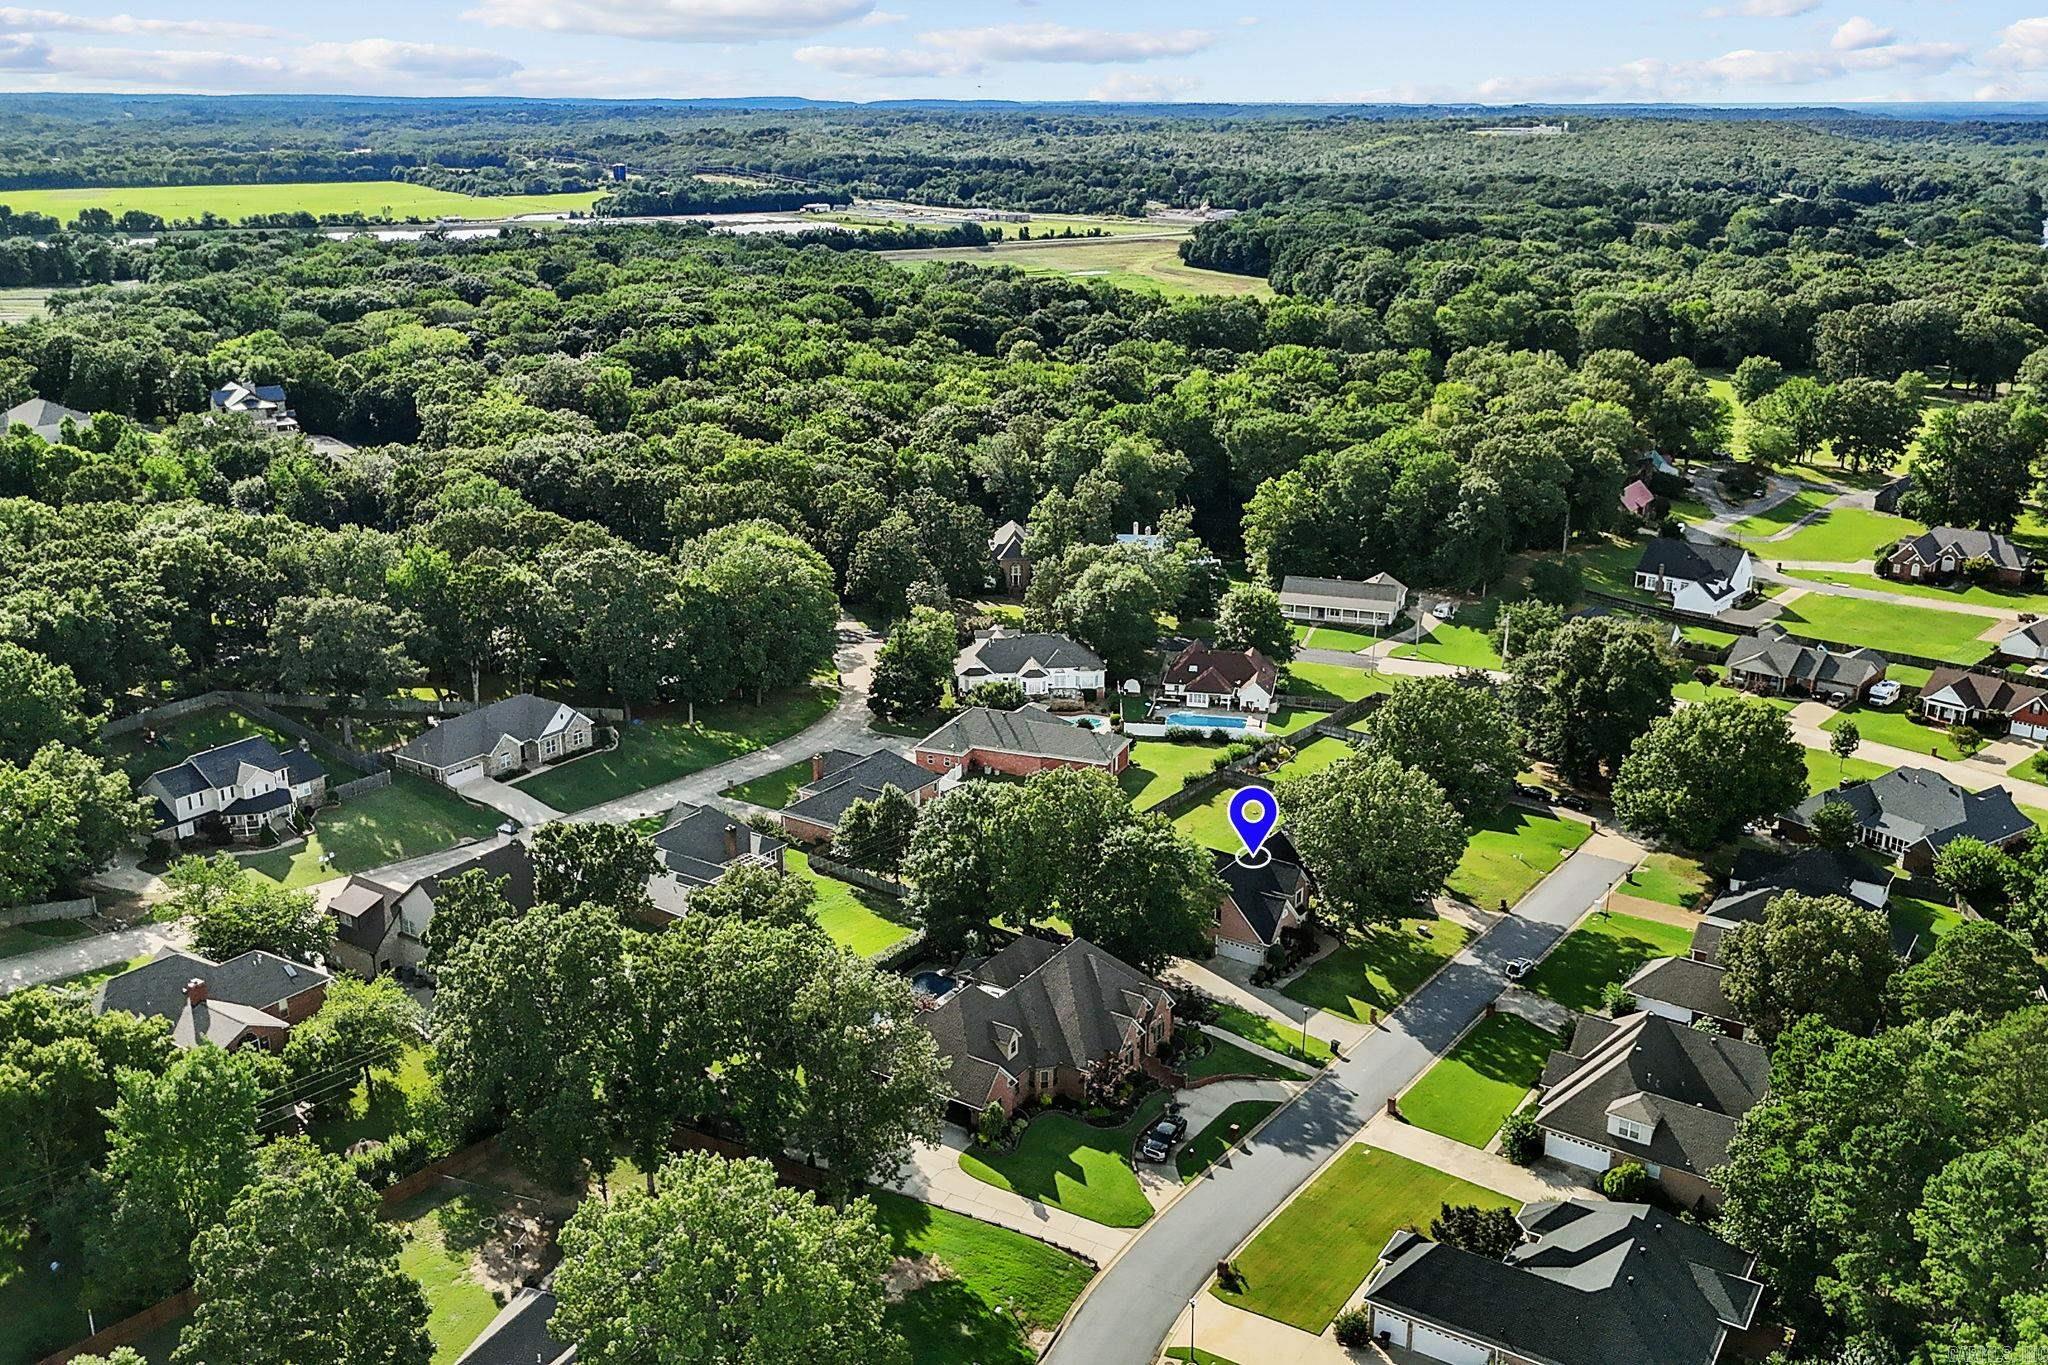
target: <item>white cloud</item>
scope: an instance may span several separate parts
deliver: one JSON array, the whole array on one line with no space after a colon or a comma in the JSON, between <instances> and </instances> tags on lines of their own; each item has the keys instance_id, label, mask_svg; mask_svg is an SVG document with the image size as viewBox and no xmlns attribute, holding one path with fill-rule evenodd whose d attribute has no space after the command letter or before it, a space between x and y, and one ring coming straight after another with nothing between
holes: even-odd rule
<instances>
[{"instance_id":1,"label":"white cloud","mask_svg":"<svg viewBox=\"0 0 2048 1365\"><path fill-rule=\"evenodd\" d=\"M921 34L918 41L978 61L1041 62L1098 64L1144 61L1192 55L1214 44L1214 33L1196 29L1127 32L1075 28L1051 23L1031 25L1008 25L931 31Z\"/></svg>"},{"instance_id":2,"label":"white cloud","mask_svg":"<svg viewBox=\"0 0 2048 1365\"><path fill-rule=\"evenodd\" d=\"M27 77L26 85L44 89L246 92L420 93L424 84L438 93L482 93L522 70L519 61L475 48L372 39L252 52L91 46L54 46L33 35L0 35L0 69Z\"/></svg>"},{"instance_id":3,"label":"white cloud","mask_svg":"<svg viewBox=\"0 0 2048 1365\"><path fill-rule=\"evenodd\" d=\"M876 9L855 22L858 27L876 27L906 23L910 17L907 13Z\"/></svg>"},{"instance_id":4,"label":"white cloud","mask_svg":"<svg viewBox=\"0 0 2048 1365\"><path fill-rule=\"evenodd\" d=\"M1854 16L1843 23L1836 31L1830 45L1838 51L1854 51L1886 46L1893 43L1897 33L1894 29L1878 25L1864 16Z\"/></svg>"},{"instance_id":5,"label":"white cloud","mask_svg":"<svg viewBox=\"0 0 2048 1365\"><path fill-rule=\"evenodd\" d=\"M1200 85L1193 77L1119 72L1109 76L1090 90L1088 98L1108 102L1147 103L1172 102L1187 99Z\"/></svg>"},{"instance_id":6,"label":"white cloud","mask_svg":"<svg viewBox=\"0 0 2048 1365\"><path fill-rule=\"evenodd\" d=\"M137 17L133 15L89 16L51 10L0 6L0 30L15 33L69 32L117 35L169 35L259 37L275 35L279 30L262 25L219 20L170 20Z\"/></svg>"},{"instance_id":7,"label":"white cloud","mask_svg":"<svg viewBox=\"0 0 2048 1365\"><path fill-rule=\"evenodd\" d=\"M365 39L347 43L310 44L293 54L295 64L306 71L360 71L367 74L482 80L513 75L522 69L522 63L501 54L475 48L374 39Z\"/></svg>"},{"instance_id":8,"label":"white cloud","mask_svg":"<svg viewBox=\"0 0 2048 1365\"><path fill-rule=\"evenodd\" d=\"M1715 6L1703 12L1703 18L1722 19L1734 17L1790 18L1811 12L1819 7L1821 0L1742 0L1739 4Z\"/></svg>"},{"instance_id":9,"label":"white cloud","mask_svg":"<svg viewBox=\"0 0 2048 1365\"><path fill-rule=\"evenodd\" d=\"M1478 97L1487 101L1570 100L1684 100L1721 97L1745 90L1813 86L1852 75L1893 71L1925 76L1950 71L1962 62L1967 52L1959 43L1888 44L1848 51L1769 51L1738 49L1710 59L1674 61L1645 58L1596 71L1553 77L1512 77L1483 82Z\"/></svg>"},{"instance_id":10,"label":"white cloud","mask_svg":"<svg viewBox=\"0 0 2048 1365\"><path fill-rule=\"evenodd\" d=\"M2033 71L2048 69L2048 16L2020 19L2001 31L1998 36L2001 41L1985 58L1987 64L2012 70Z\"/></svg>"},{"instance_id":11,"label":"white cloud","mask_svg":"<svg viewBox=\"0 0 2048 1365\"><path fill-rule=\"evenodd\" d=\"M683 42L741 42L804 36L866 18L876 11L876 0L481 0L463 16L493 26Z\"/></svg>"},{"instance_id":12,"label":"white cloud","mask_svg":"<svg viewBox=\"0 0 2048 1365\"><path fill-rule=\"evenodd\" d=\"M978 65L952 54L916 49L895 49L873 46L863 47L815 46L798 48L793 55L800 62L845 75L868 77L923 78L971 73Z\"/></svg>"}]
</instances>

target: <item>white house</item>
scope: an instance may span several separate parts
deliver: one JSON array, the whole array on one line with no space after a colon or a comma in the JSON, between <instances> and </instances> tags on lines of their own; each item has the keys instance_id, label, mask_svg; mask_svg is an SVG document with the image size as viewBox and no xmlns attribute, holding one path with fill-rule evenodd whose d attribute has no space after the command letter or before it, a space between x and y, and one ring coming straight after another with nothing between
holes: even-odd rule
<instances>
[{"instance_id":1,"label":"white house","mask_svg":"<svg viewBox=\"0 0 2048 1365\"><path fill-rule=\"evenodd\" d=\"M440 722L392 753L397 766L450 786L477 778L525 771L592 748L596 722L572 706L530 694L520 694Z\"/></svg>"},{"instance_id":2,"label":"white house","mask_svg":"<svg viewBox=\"0 0 2048 1365\"><path fill-rule=\"evenodd\" d=\"M1704 616L1717 616L1739 605L1754 590L1755 574L1753 556L1739 547L1713 542L1700 542L1660 536L1649 543L1635 571L1635 587L1669 601L1678 610Z\"/></svg>"},{"instance_id":3,"label":"white house","mask_svg":"<svg viewBox=\"0 0 2048 1365\"><path fill-rule=\"evenodd\" d=\"M244 841L259 838L265 830L288 826L293 810L320 805L326 793L326 770L301 748L280 752L268 738L258 735L197 754L175 766L153 773L140 784L139 794L153 799L154 837L177 840L192 837L202 825L218 821L231 837Z\"/></svg>"},{"instance_id":4,"label":"white house","mask_svg":"<svg viewBox=\"0 0 2048 1365\"><path fill-rule=\"evenodd\" d=\"M1065 635L1046 633L1008 634L998 630L969 644L955 659L955 693L964 696L971 688L993 682L1016 682L1028 697L1060 697L1100 699L1107 686L1105 662L1099 655Z\"/></svg>"},{"instance_id":5,"label":"white house","mask_svg":"<svg viewBox=\"0 0 2048 1365\"><path fill-rule=\"evenodd\" d=\"M280 385L251 385L232 380L225 387L211 392L210 403L212 411L248 415L260 430L281 433L296 432L300 427L289 405L285 391Z\"/></svg>"},{"instance_id":6,"label":"white house","mask_svg":"<svg viewBox=\"0 0 2048 1365\"><path fill-rule=\"evenodd\" d=\"M1305 623L1384 628L1392 624L1406 608L1409 589L1384 571L1362 581L1291 575L1284 577L1279 595L1282 612L1287 619Z\"/></svg>"}]
</instances>

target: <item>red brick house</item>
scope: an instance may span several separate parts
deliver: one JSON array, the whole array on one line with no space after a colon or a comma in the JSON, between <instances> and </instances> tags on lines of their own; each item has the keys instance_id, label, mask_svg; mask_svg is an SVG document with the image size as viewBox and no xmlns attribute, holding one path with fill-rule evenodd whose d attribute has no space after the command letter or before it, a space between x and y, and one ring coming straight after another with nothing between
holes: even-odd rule
<instances>
[{"instance_id":1,"label":"red brick house","mask_svg":"<svg viewBox=\"0 0 2048 1365\"><path fill-rule=\"evenodd\" d=\"M1119 775L1129 764L1131 742L1125 736L1062 720L1039 706L1026 706L1010 712L975 707L963 711L917 745L913 756L918 765L932 772L993 773L1020 776L1061 768L1095 768Z\"/></svg>"},{"instance_id":2,"label":"red brick house","mask_svg":"<svg viewBox=\"0 0 2048 1365\"><path fill-rule=\"evenodd\" d=\"M970 1127L992 1102L1007 1116L1044 1094L1084 1102L1091 1077L1112 1060L1140 1068L1172 1040L1174 997L1157 981L1082 939L1060 945L1024 936L961 976L964 982L920 1018L947 1063L947 1116Z\"/></svg>"},{"instance_id":3,"label":"red brick house","mask_svg":"<svg viewBox=\"0 0 2048 1365\"><path fill-rule=\"evenodd\" d=\"M845 813L856 801L877 799L887 787L894 786L920 807L937 792L939 778L899 754L887 749L860 755L845 750L829 750L811 757L811 780L797 789L779 817L784 830L791 838L807 844L830 843Z\"/></svg>"},{"instance_id":4,"label":"red brick house","mask_svg":"<svg viewBox=\"0 0 2048 1365\"><path fill-rule=\"evenodd\" d=\"M2023 586L2034 567L2032 557L2005 535L1971 528L1934 527L1922 535L1901 540L1880 566L1893 578L1921 581L1948 581L1960 575L1968 561L1982 559L1991 565L1990 581L2009 587Z\"/></svg>"},{"instance_id":5,"label":"red brick house","mask_svg":"<svg viewBox=\"0 0 2048 1365\"><path fill-rule=\"evenodd\" d=\"M316 1012L324 1004L330 973L256 949L221 963L173 950L102 982L93 1000L96 1015L118 1010L146 1017L160 1017L171 1021L173 1043L184 1050L208 1043L230 1050L250 1045L272 1051L281 1047L290 1029Z\"/></svg>"},{"instance_id":6,"label":"red brick house","mask_svg":"<svg viewBox=\"0 0 2048 1365\"><path fill-rule=\"evenodd\" d=\"M1255 964L1262 962L1268 949L1280 943L1283 933L1305 922L1311 881L1301 867L1276 849L1264 864L1255 867L1242 864L1235 855L1212 850L1215 872L1224 889L1211 932L1212 944L1220 956ZM1268 849L1285 836L1275 835Z\"/></svg>"}]
</instances>

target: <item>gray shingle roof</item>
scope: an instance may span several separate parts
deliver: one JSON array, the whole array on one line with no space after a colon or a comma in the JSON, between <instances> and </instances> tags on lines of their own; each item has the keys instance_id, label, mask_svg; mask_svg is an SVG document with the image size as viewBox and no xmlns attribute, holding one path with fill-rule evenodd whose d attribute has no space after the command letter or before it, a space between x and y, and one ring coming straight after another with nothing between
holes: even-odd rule
<instances>
[{"instance_id":1,"label":"gray shingle roof","mask_svg":"<svg viewBox=\"0 0 2048 1365\"><path fill-rule=\"evenodd\" d=\"M396 750L399 755L440 770L489 754L502 737L511 735L522 743L539 740L544 734L569 727L577 719L590 720L568 705L531 694L520 694L441 721Z\"/></svg>"},{"instance_id":2,"label":"gray shingle roof","mask_svg":"<svg viewBox=\"0 0 2048 1365\"><path fill-rule=\"evenodd\" d=\"M824 754L824 776L798 789L799 797L785 808L785 813L822 827L835 829L848 808L856 801L876 799L889 785L908 795L936 784L940 775L923 768L895 751L886 749L859 755L836 750Z\"/></svg>"},{"instance_id":3,"label":"gray shingle roof","mask_svg":"<svg viewBox=\"0 0 2048 1365\"><path fill-rule=\"evenodd\" d=\"M997 711L986 708L967 708L917 745L917 751L958 757L976 749L1080 762L1100 766L1113 766L1118 754L1129 748L1129 741L1122 736L1067 723L1039 707L1029 706L1013 711Z\"/></svg>"},{"instance_id":4,"label":"gray shingle roof","mask_svg":"<svg viewBox=\"0 0 2048 1365\"><path fill-rule=\"evenodd\" d=\"M2022 570L2031 566L2033 558L2006 535L1977 529L1936 526L1901 546L1925 563L1934 564L1946 553L1952 553L1961 559L1984 558L2001 568Z\"/></svg>"},{"instance_id":5,"label":"gray shingle roof","mask_svg":"<svg viewBox=\"0 0 2048 1365\"><path fill-rule=\"evenodd\" d=\"M1729 669L1761 674L1808 686L1829 685L1859 689L1883 677L1889 661L1877 651L1865 648L1838 648L1788 636L1781 628L1767 625L1754 635L1736 640L1727 659Z\"/></svg>"},{"instance_id":6,"label":"gray shingle roof","mask_svg":"<svg viewBox=\"0 0 2048 1365\"><path fill-rule=\"evenodd\" d=\"M1729 583L1748 553L1740 547L1718 542L1697 542L1680 538L1659 536L1648 543L1637 565L1637 573L1653 573L1672 578L1705 584L1712 587Z\"/></svg>"},{"instance_id":7,"label":"gray shingle roof","mask_svg":"<svg viewBox=\"0 0 2048 1365\"><path fill-rule=\"evenodd\" d=\"M2043 689L2017 683L2002 675L1989 675L1959 668L1949 667L1934 670L1920 690L1923 700L1945 691L1953 691L1959 703L1972 710L2008 716L2044 696Z\"/></svg>"},{"instance_id":8,"label":"gray shingle roof","mask_svg":"<svg viewBox=\"0 0 2048 1365\"><path fill-rule=\"evenodd\" d=\"M438 899L442 883L473 871L482 871L497 884L510 908L522 913L532 908L536 900L534 866L528 845L516 840L508 840L448 868L419 880L413 885L424 890L430 900Z\"/></svg>"},{"instance_id":9,"label":"gray shingle roof","mask_svg":"<svg viewBox=\"0 0 2048 1365\"><path fill-rule=\"evenodd\" d=\"M1548 1086L1536 1118L1539 1126L1654 1163L1704 1176L1726 1162L1726 1149L1739 1117L1762 1098L1769 1075L1769 1056L1757 1045L1697 1031L1646 1012L1617 1021L1612 1032L1582 1052L1578 1036L1571 1051L1578 1062ZM1615 1105L1635 1102L1654 1124L1649 1141L1641 1144L1609 1133L1607 1120Z\"/></svg>"},{"instance_id":10,"label":"gray shingle roof","mask_svg":"<svg viewBox=\"0 0 2048 1365\"><path fill-rule=\"evenodd\" d=\"M285 1023L280 1016L267 1013L293 997L324 986L331 978L326 971L256 950L218 964L192 954L169 951L144 964L102 982L94 996L95 1013L119 1010L145 1017L161 1017L173 1021L173 1040L186 1047L204 1039L226 1047L251 1026L274 1027ZM186 987L194 978L206 982L208 999L195 1007L186 999Z\"/></svg>"},{"instance_id":11,"label":"gray shingle roof","mask_svg":"<svg viewBox=\"0 0 2048 1365\"><path fill-rule=\"evenodd\" d=\"M90 425L92 418L91 414L40 398L32 398L7 409L0 417L0 435L16 425L25 425L46 441L54 444L61 440L63 423L68 417L80 430Z\"/></svg>"},{"instance_id":12,"label":"gray shingle roof","mask_svg":"<svg viewBox=\"0 0 2048 1365\"><path fill-rule=\"evenodd\" d=\"M1277 940L1280 917L1305 880L1305 874L1299 866L1276 855L1259 867L1246 867L1234 855L1212 849L1213 868L1229 892L1230 897L1262 942L1270 946Z\"/></svg>"},{"instance_id":13,"label":"gray shingle roof","mask_svg":"<svg viewBox=\"0 0 2048 1365\"><path fill-rule=\"evenodd\" d=\"M1284 575L1280 591L1281 598L1305 605L1353 607L1363 604L1382 606L1402 601L1408 590L1402 583L1385 572L1381 572L1363 580L1294 575Z\"/></svg>"},{"instance_id":14,"label":"gray shingle roof","mask_svg":"<svg viewBox=\"0 0 2048 1365\"><path fill-rule=\"evenodd\" d=\"M1975 795L1931 770L1902 767L1865 782L1814 795L1795 808L1790 819L1796 824L1809 828L1813 814L1826 802L1848 803L1862 828L1882 832L1911 847L1925 840L1936 851L1954 839L1967 836L1997 845L2035 828L2003 788L1993 787Z\"/></svg>"},{"instance_id":15,"label":"gray shingle roof","mask_svg":"<svg viewBox=\"0 0 2048 1365\"><path fill-rule=\"evenodd\" d=\"M1406 1230L1393 1234L1365 1294L1368 1302L1482 1341L1526 1359L1563 1365L1712 1365L1727 1330L1750 1325L1761 1296L1761 1285L1750 1279L1754 1258L1703 1230L1646 1205L1546 1201L1528 1205L1518 1217L1529 1239L1500 1261L1430 1241Z\"/></svg>"},{"instance_id":16,"label":"gray shingle roof","mask_svg":"<svg viewBox=\"0 0 2048 1365\"><path fill-rule=\"evenodd\" d=\"M1738 1020L1740 1016L1723 992L1724 972L1722 968L1685 957L1651 959L1626 982L1626 988L1639 1000L1652 1000L1720 1020Z\"/></svg>"},{"instance_id":17,"label":"gray shingle roof","mask_svg":"<svg viewBox=\"0 0 2048 1365\"><path fill-rule=\"evenodd\" d=\"M702 886L715 882L736 859L752 854L772 854L787 847L786 841L765 835L716 807L683 805L671 812L668 825L651 838L663 867L689 886ZM728 852L728 834L736 842L737 852Z\"/></svg>"},{"instance_id":18,"label":"gray shingle roof","mask_svg":"<svg viewBox=\"0 0 2048 1365\"><path fill-rule=\"evenodd\" d=\"M955 665L956 673L971 676L977 672L1006 676L1023 674L1030 667L1046 670L1061 668L1079 671L1099 671L1105 668L1104 660L1092 650L1064 635L1048 633L998 635L975 641L960 653Z\"/></svg>"},{"instance_id":19,"label":"gray shingle roof","mask_svg":"<svg viewBox=\"0 0 2048 1365\"><path fill-rule=\"evenodd\" d=\"M949 1080L953 1096L977 1111L987 1103L989 1086L998 1068L1018 1077L1039 1068L1086 1069L1125 1046L1173 998L1158 982L1082 939L1058 946L1027 936L1004 948L975 970L972 981L920 1018L950 1065ZM1017 1055L1007 1056L999 1040L1014 1036Z\"/></svg>"}]
</instances>

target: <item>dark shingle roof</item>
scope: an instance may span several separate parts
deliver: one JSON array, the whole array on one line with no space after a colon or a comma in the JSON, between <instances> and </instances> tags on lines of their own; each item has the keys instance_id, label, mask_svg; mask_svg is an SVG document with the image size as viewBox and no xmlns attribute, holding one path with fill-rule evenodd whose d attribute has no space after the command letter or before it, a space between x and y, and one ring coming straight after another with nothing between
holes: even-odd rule
<instances>
[{"instance_id":1,"label":"dark shingle roof","mask_svg":"<svg viewBox=\"0 0 2048 1365\"><path fill-rule=\"evenodd\" d=\"M684 805L671 812L668 825L652 837L660 863L685 884L698 887L716 881L736 859L751 854L771 854L788 846L783 840L764 835L716 807ZM738 853L728 852L728 831L737 845Z\"/></svg>"},{"instance_id":2,"label":"dark shingle roof","mask_svg":"<svg viewBox=\"0 0 2048 1365\"><path fill-rule=\"evenodd\" d=\"M173 1040L183 1047L205 1040L226 1047L251 1026L282 1027L284 1019L265 1012L300 994L323 986L331 979L326 971L256 950L218 964L192 954L171 951L102 983L95 995L95 1013L119 1010L145 1017L161 1017L173 1021ZM186 999L186 987L194 978L206 982L208 999L195 1007Z\"/></svg>"},{"instance_id":3,"label":"dark shingle roof","mask_svg":"<svg viewBox=\"0 0 2048 1365\"><path fill-rule=\"evenodd\" d=\"M1652 573L1667 577L1710 585L1725 584L1731 580L1748 553L1740 547L1717 542L1697 542L1679 538L1661 536L1649 541L1637 565L1637 573Z\"/></svg>"},{"instance_id":4,"label":"dark shingle roof","mask_svg":"<svg viewBox=\"0 0 2048 1365\"><path fill-rule=\"evenodd\" d=\"M1626 988L1639 1000L1653 1000L1720 1020L1733 1020L1741 1018L1723 991L1724 969L1686 957L1655 958L1645 963L1626 983Z\"/></svg>"},{"instance_id":5,"label":"dark shingle roof","mask_svg":"<svg viewBox=\"0 0 2048 1365\"><path fill-rule=\"evenodd\" d=\"M1299 866L1274 855L1259 867L1247 867L1234 855L1212 849L1213 866L1218 877L1228 890L1231 899L1263 943L1270 945L1276 942L1281 914L1298 892L1306 876Z\"/></svg>"},{"instance_id":6,"label":"dark shingle roof","mask_svg":"<svg viewBox=\"0 0 2048 1365\"><path fill-rule=\"evenodd\" d=\"M292 795L287 788L279 787L265 792L238 799L223 808L222 814L230 816L249 816L269 813L289 807L292 803Z\"/></svg>"},{"instance_id":7,"label":"dark shingle roof","mask_svg":"<svg viewBox=\"0 0 2048 1365\"><path fill-rule=\"evenodd\" d=\"M978 749L1110 766L1129 745L1127 738L1064 722L1042 708L1029 705L1014 711L997 711L986 708L968 708L918 744L917 751L956 756Z\"/></svg>"},{"instance_id":8,"label":"dark shingle roof","mask_svg":"<svg viewBox=\"0 0 2048 1365\"><path fill-rule=\"evenodd\" d=\"M1726 1162L1726 1149L1739 1117L1762 1098L1769 1074L1769 1056L1757 1045L1698 1031L1646 1012L1618 1021L1610 1034L1586 1051L1571 1049L1580 1062L1547 1088L1536 1121L1541 1127L1703 1177ZM1622 1103L1653 1126L1649 1142L1639 1143L1609 1133L1608 1116Z\"/></svg>"},{"instance_id":9,"label":"dark shingle roof","mask_svg":"<svg viewBox=\"0 0 2048 1365\"><path fill-rule=\"evenodd\" d=\"M2008 716L2044 696L2043 689L2016 683L2007 677L1990 675L1952 667L1935 669L1921 689L1922 699L1932 697L1946 690L1952 690L1961 704L1972 710Z\"/></svg>"},{"instance_id":10,"label":"dark shingle roof","mask_svg":"<svg viewBox=\"0 0 2048 1365\"><path fill-rule=\"evenodd\" d=\"M413 885L424 890L430 900L439 898L441 883L469 872L482 870L495 883L502 882L501 890L508 905L517 912L529 911L536 901L534 866L529 846L516 840L509 840L439 872L421 879Z\"/></svg>"},{"instance_id":11,"label":"dark shingle roof","mask_svg":"<svg viewBox=\"0 0 2048 1365\"><path fill-rule=\"evenodd\" d=\"M266 736L255 735L193 755L182 763L153 773L145 781L155 782L176 798L202 791L233 786L244 764L270 774L287 769L287 759ZM294 764L313 762L308 755Z\"/></svg>"},{"instance_id":12,"label":"dark shingle roof","mask_svg":"<svg viewBox=\"0 0 2048 1365\"><path fill-rule=\"evenodd\" d=\"M824 776L799 788L800 797L785 808L785 813L819 826L835 829L848 808L856 801L876 799L889 785L908 795L937 783L940 777L890 749L857 755L835 749L824 754Z\"/></svg>"},{"instance_id":13,"label":"dark shingle roof","mask_svg":"<svg viewBox=\"0 0 2048 1365\"><path fill-rule=\"evenodd\" d=\"M1712 1365L1727 1330L1751 1324L1762 1290L1750 1276L1754 1258L1707 1232L1645 1205L1547 1201L1528 1205L1518 1217L1529 1239L1500 1261L1430 1241L1406 1230L1393 1234L1365 1294L1369 1303L1435 1324L1530 1360L1566 1365Z\"/></svg>"},{"instance_id":14,"label":"dark shingle roof","mask_svg":"<svg viewBox=\"0 0 2048 1365\"><path fill-rule=\"evenodd\" d=\"M1937 850L1953 840L1967 835L1996 845L2035 828L2004 789L1996 786L1974 795L1939 774L1922 768L1899 768L1868 781L1811 796L1794 809L1791 819L1801 827L1810 827L1812 816L1826 802L1848 803L1862 828L1882 832L1911 847L1924 840Z\"/></svg>"},{"instance_id":15,"label":"dark shingle roof","mask_svg":"<svg viewBox=\"0 0 2048 1365\"><path fill-rule=\"evenodd\" d=\"M1788 636L1780 627L1766 625L1754 635L1736 640L1726 661L1729 669L1762 674L1809 686L1828 685L1859 689L1883 677L1889 663L1883 655L1869 648L1837 648Z\"/></svg>"},{"instance_id":16,"label":"dark shingle roof","mask_svg":"<svg viewBox=\"0 0 2048 1365\"><path fill-rule=\"evenodd\" d=\"M1156 981L1082 939L1058 946L1025 936L996 954L974 972L973 980L920 1018L949 1062L949 1082L954 1096L977 1111L987 1103L989 1086L998 1069L1019 1077L1036 1068L1086 1069L1125 1046L1173 997ZM1014 1038L1017 1055L1008 1057L1001 1042Z\"/></svg>"},{"instance_id":17,"label":"dark shingle roof","mask_svg":"<svg viewBox=\"0 0 2048 1365\"><path fill-rule=\"evenodd\" d=\"M509 734L522 742L535 741L551 731L568 728L581 713L563 703L530 694L519 694L455 717L444 719L398 749L397 754L441 770L490 753L502 737Z\"/></svg>"},{"instance_id":18,"label":"dark shingle roof","mask_svg":"<svg viewBox=\"0 0 2048 1365\"><path fill-rule=\"evenodd\" d=\"M1047 633L997 635L973 642L960 654L955 670L970 677L977 672L1005 676L1022 674L1030 667L1046 670L1060 668L1081 671L1099 671L1105 668L1104 660L1092 650L1064 635Z\"/></svg>"},{"instance_id":19,"label":"dark shingle roof","mask_svg":"<svg viewBox=\"0 0 2048 1365\"><path fill-rule=\"evenodd\" d=\"M1933 564L1945 553L1953 553L1961 559L1984 558L2001 568L2024 569L2032 565L2032 557L2005 535L1978 529L1936 526L1919 536L1909 539L1902 548L1909 550L1923 562Z\"/></svg>"},{"instance_id":20,"label":"dark shingle roof","mask_svg":"<svg viewBox=\"0 0 2048 1365\"><path fill-rule=\"evenodd\" d=\"M576 1359L578 1348L561 1344L548 1329L557 1302L550 1291L526 1289L513 1299L457 1360L457 1365L563 1365Z\"/></svg>"}]
</instances>

